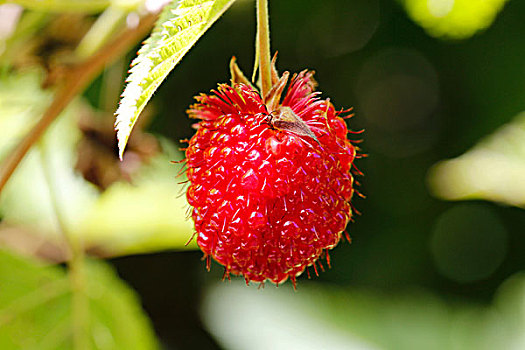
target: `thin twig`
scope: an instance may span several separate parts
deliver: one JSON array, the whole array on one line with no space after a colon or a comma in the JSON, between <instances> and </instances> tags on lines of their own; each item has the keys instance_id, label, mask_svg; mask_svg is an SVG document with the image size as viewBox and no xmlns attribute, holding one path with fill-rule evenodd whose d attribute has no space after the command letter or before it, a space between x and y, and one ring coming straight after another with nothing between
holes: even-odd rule
<instances>
[{"instance_id":1,"label":"thin twig","mask_svg":"<svg viewBox=\"0 0 525 350\"><path fill-rule=\"evenodd\" d=\"M103 68L125 53L143 37L147 34L155 22L158 14L150 14L143 17L137 27L128 29L123 32L88 59L71 68L68 72L65 81L56 93L53 101L41 118L33 128L21 141L5 161L3 166L0 170L0 193L15 170L28 151L73 99L86 88L91 81L101 72Z\"/></svg>"}]
</instances>

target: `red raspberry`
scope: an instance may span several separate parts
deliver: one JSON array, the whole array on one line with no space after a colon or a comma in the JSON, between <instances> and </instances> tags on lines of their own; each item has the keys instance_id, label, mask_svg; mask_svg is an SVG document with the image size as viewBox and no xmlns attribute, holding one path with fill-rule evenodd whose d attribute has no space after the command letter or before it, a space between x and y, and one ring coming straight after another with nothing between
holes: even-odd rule
<instances>
[{"instance_id":1,"label":"red raspberry","mask_svg":"<svg viewBox=\"0 0 525 350\"><path fill-rule=\"evenodd\" d=\"M329 100L322 100L315 91L311 72L304 71L293 76L284 98L279 105L280 95L289 77L287 72L273 90L278 90L273 97L263 100L257 91L245 84L221 85L211 95L201 94L188 112L190 117L201 119L186 151L187 163L187 177L191 184L187 192L188 203L193 207L192 216L194 220L198 244L209 261L210 256L225 267L225 274L243 275L246 281L264 282L267 278L277 285L290 277L295 286L295 278L311 265L325 252L328 264L328 251L337 245L352 214L350 202L354 191L351 170L357 149L347 138L346 124Z\"/></svg>"}]
</instances>

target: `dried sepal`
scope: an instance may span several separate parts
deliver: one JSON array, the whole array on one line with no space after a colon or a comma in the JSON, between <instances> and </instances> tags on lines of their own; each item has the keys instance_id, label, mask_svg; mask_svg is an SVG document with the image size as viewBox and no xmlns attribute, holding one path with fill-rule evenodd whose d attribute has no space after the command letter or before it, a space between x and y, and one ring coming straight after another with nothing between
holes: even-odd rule
<instances>
[{"instance_id":1,"label":"dried sepal","mask_svg":"<svg viewBox=\"0 0 525 350\"><path fill-rule=\"evenodd\" d=\"M236 84L244 84L252 88L253 89L255 89L249 80L244 74L236 62L236 58L234 55L230 61L230 70L232 85L233 86Z\"/></svg>"},{"instance_id":2,"label":"dried sepal","mask_svg":"<svg viewBox=\"0 0 525 350\"><path fill-rule=\"evenodd\" d=\"M267 106L269 112L276 110L280 103L282 93L288 81L289 76L289 72L284 72L282 77L275 83L265 98L265 102Z\"/></svg>"}]
</instances>

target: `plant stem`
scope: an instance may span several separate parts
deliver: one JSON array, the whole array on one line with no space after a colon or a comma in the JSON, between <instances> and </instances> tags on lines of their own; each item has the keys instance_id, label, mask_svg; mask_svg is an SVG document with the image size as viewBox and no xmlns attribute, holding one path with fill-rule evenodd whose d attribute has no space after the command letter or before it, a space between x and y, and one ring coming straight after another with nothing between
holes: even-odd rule
<instances>
[{"instance_id":1,"label":"plant stem","mask_svg":"<svg viewBox=\"0 0 525 350\"><path fill-rule=\"evenodd\" d=\"M72 315L73 337L73 348L76 350L87 350L90 348L89 333L89 301L86 292L86 278L84 260L84 252L82 242L78 239L69 235L70 246L72 254L71 258L68 262L69 271L69 275L72 291Z\"/></svg>"},{"instance_id":2,"label":"plant stem","mask_svg":"<svg viewBox=\"0 0 525 350\"><path fill-rule=\"evenodd\" d=\"M128 29L123 32L88 59L71 68L66 76L65 81L56 93L54 98L51 104L37 123L21 141L5 161L3 166L0 170L0 193L11 176L21 161L32 146L42 135L50 125L76 96L83 91L86 87L101 71L106 65L112 62L130 49L141 38L149 31L155 22L158 14L151 14L144 17L137 27Z\"/></svg>"},{"instance_id":3,"label":"plant stem","mask_svg":"<svg viewBox=\"0 0 525 350\"><path fill-rule=\"evenodd\" d=\"M271 75L270 42L269 29L268 0L257 0L257 32L258 36L257 40L259 52L259 73L261 81L261 89L262 97L264 98L270 90L272 86Z\"/></svg>"},{"instance_id":4,"label":"plant stem","mask_svg":"<svg viewBox=\"0 0 525 350\"><path fill-rule=\"evenodd\" d=\"M78 350L87 350L90 348L89 331L89 302L86 292L86 282L84 260L84 251L82 241L71 232L70 227L63 217L63 212L59 195L59 190L54 178L54 169L52 156L50 153L44 140L42 140L38 145L44 175L47 185L51 203L57 221L58 227L61 232L64 239L67 242L70 253L70 257L68 261L68 266L70 285L72 295L71 306L71 313L73 333L73 349Z\"/></svg>"},{"instance_id":5,"label":"plant stem","mask_svg":"<svg viewBox=\"0 0 525 350\"><path fill-rule=\"evenodd\" d=\"M97 19L86 34L85 34L75 50L76 58L84 59L89 57L100 49L115 33L122 25L125 22L128 12L123 9L116 6L109 6Z\"/></svg>"}]
</instances>

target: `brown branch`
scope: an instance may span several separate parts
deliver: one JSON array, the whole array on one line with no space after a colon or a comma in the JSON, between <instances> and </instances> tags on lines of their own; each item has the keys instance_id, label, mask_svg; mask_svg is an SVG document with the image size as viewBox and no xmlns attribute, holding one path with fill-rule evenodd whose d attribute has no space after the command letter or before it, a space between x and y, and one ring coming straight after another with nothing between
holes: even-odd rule
<instances>
[{"instance_id":1,"label":"brown branch","mask_svg":"<svg viewBox=\"0 0 525 350\"><path fill-rule=\"evenodd\" d=\"M98 76L105 66L111 63L124 54L149 32L157 19L158 14L150 14L143 17L138 25L134 28L127 29L120 34L113 40L107 44L85 61L74 66L67 72L63 83L58 89L51 104L37 123L20 142L6 159L3 166L0 170L0 193L11 176L19 164L30 149L34 144L44 133L51 124L77 95L81 93L89 84L94 78Z\"/></svg>"}]
</instances>

